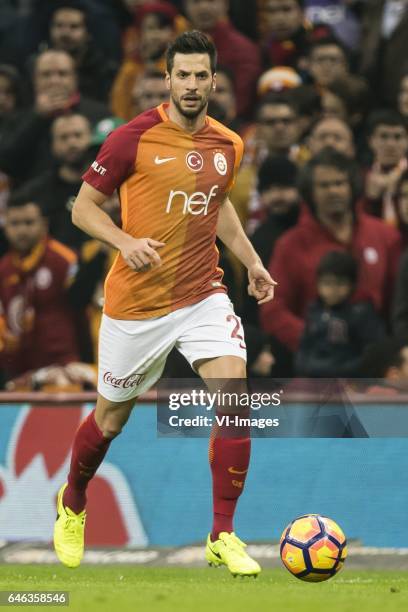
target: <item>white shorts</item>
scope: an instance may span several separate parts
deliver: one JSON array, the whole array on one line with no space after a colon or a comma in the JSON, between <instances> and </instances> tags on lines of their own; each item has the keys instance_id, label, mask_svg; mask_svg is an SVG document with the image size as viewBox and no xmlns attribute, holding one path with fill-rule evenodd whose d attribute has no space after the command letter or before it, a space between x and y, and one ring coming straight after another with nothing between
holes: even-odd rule
<instances>
[{"instance_id":1,"label":"white shorts","mask_svg":"<svg viewBox=\"0 0 408 612\"><path fill-rule=\"evenodd\" d=\"M167 356L175 346L192 366L197 360L225 356L237 356L246 361L246 350L243 330L240 318L234 313L233 306L226 294L216 293L195 304L181 308L167 315L144 320L119 320L103 315L100 328L99 345L98 391L104 398L112 401L119 402L134 398L146 391L157 382L163 371Z\"/></svg>"}]
</instances>

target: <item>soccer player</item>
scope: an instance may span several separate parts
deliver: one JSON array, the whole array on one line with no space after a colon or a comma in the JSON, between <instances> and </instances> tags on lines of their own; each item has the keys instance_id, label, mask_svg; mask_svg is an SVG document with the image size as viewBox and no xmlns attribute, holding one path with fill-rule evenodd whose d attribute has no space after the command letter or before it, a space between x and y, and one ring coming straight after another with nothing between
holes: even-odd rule
<instances>
[{"instance_id":1,"label":"soccer player","mask_svg":"<svg viewBox=\"0 0 408 612\"><path fill-rule=\"evenodd\" d=\"M246 377L246 352L240 319L236 316L223 284L215 241L217 235L248 269L249 291L261 304L272 299L275 285L246 236L228 196L242 157L243 145L239 136L205 114L210 94L215 87L216 48L203 33L193 31L182 34L168 47L166 81L171 101L145 112L116 130L108 137L88 171L73 208L73 222L90 235L115 247L119 252L105 282L105 307L100 330L98 396L96 407L79 428L74 439L68 482L59 490L54 542L58 558L69 567L78 567L83 555L86 495L87 485L101 463L113 438L119 434L128 419L136 397L153 385L162 373L168 353L175 345L210 388L212 379L242 380ZM210 437L210 459L213 484L214 523L207 540L206 559L210 564L227 566L233 575L258 575L261 567L246 553L244 544L233 532L233 515L247 475L250 453L249 429L237 427L232 435L223 435L222 428L214 429ZM116 226L100 207L116 188L120 192L122 228Z\"/></svg>"}]
</instances>

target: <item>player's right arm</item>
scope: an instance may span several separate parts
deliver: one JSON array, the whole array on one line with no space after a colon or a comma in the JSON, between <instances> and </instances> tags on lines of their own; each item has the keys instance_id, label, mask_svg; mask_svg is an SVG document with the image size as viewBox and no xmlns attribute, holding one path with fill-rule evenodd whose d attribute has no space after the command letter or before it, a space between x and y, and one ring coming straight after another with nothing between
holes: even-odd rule
<instances>
[{"instance_id":1,"label":"player's right arm","mask_svg":"<svg viewBox=\"0 0 408 612\"><path fill-rule=\"evenodd\" d=\"M164 246L164 244L150 238L134 238L116 226L109 216L101 207L108 196L84 181L76 199L72 211L72 223L91 236L104 242L119 250L127 264L136 271L144 271L161 265L161 259L155 249Z\"/></svg>"}]
</instances>

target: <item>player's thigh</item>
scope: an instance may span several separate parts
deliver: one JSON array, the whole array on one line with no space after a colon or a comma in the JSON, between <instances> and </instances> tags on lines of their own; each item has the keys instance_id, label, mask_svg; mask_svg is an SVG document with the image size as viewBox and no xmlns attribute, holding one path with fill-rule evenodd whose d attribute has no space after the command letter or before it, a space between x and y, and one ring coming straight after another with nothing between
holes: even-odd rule
<instances>
[{"instance_id":1,"label":"player's thigh","mask_svg":"<svg viewBox=\"0 0 408 612\"><path fill-rule=\"evenodd\" d=\"M133 400L154 385L160 377L164 368L167 357L175 342L174 332L171 319L166 317L143 320L131 321L114 320L103 314L99 337L98 392L101 397L112 405Z\"/></svg>"},{"instance_id":2,"label":"player's thigh","mask_svg":"<svg viewBox=\"0 0 408 612\"><path fill-rule=\"evenodd\" d=\"M190 314L188 324L184 327L183 332L177 339L176 348L183 354L194 370L204 379L237 378L246 378L246 348L244 334L240 318L235 314L232 303L226 294L215 294L197 304Z\"/></svg>"}]
</instances>

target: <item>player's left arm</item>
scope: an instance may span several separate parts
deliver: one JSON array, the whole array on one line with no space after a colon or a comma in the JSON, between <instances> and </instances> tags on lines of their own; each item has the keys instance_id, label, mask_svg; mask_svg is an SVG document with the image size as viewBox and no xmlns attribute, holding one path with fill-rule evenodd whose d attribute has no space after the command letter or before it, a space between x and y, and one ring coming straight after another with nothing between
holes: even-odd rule
<instances>
[{"instance_id":1,"label":"player's left arm","mask_svg":"<svg viewBox=\"0 0 408 612\"><path fill-rule=\"evenodd\" d=\"M238 216L229 198L227 196L220 207L217 225L217 236L223 243L241 262L248 270L248 293L256 299L259 305L271 301L274 296L274 288L277 284L271 277L269 273L262 264L262 262L245 233Z\"/></svg>"}]
</instances>

